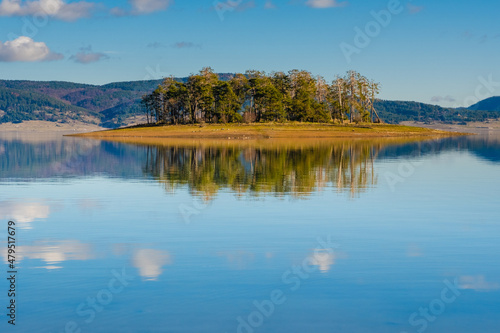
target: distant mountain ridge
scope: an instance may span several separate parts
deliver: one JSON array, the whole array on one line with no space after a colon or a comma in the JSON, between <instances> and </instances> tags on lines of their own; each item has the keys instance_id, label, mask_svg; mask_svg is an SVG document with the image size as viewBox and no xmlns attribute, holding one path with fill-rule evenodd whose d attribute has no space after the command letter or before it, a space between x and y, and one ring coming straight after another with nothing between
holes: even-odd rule
<instances>
[{"instance_id":1,"label":"distant mountain ridge","mask_svg":"<svg viewBox=\"0 0 500 333\"><path fill-rule=\"evenodd\" d=\"M0 80L0 123L11 122L17 123L27 120L43 120L57 122L66 122L70 120L77 120L110 128L114 128L129 124L127 118L144 114L139 101L143 95L151 93L163 80L157 80L118 82L101 85L94 85L55 81L20 81ZM391 123L398 123L402 121L420 121L429 122L433 121L454 122L481 121L500 118L500 97L493 97L476 104L467 109L455 109L415 102L376 100L375 107L384 122ZM234 74L226 73L218 74L221 80L229 80ZM188 78L177 78L178 81L185 82Z\"/></svg>"},{"instance_id":2,"label":"distant mountain ridge","mask_svg":"<svg viewBox=\"0 0 500 333\"><path fill-rule=\"evenodd\" d=\"M149 93L157 87L161 80L112 83L102 86L62 82L10 81L0 81L0 123L7 122L20 122L24 120L40 120L57 121L78 120L107 127L117 127L125 124L124 120L128 117L142 113L139 102L142 95Z\"/></svg>"},{"instance_id":3,"label":"distant mountain ridge","mask_svg":"<svg viewBox=\"0 0 500 333\"><path fill-rule=\"evenodd\" d=\"M500 111L500 96L494 96L496 97L491 97L483 100L469 107L470 108L467 109L479 111L477 110L488 111Z\"/></svg>"},{"instance_id":4,"label":"distant mountain ridge","mask_svg":"<svg viewBox=\"0 0 500 333\"><path fill-rule=\"evenodd\" d=\"M398 101L376 100L375 107L384 122L396 124L405 121L416 121L429 123L435 121L447 123L464 123L472 121L478 121L482 122L491 119L496 119L500 118L500 110L496 111L482 110L473 110L465 108L446 108L436 105L432 105L418 102L408 101Z\"/></svg>"}]
</instances>

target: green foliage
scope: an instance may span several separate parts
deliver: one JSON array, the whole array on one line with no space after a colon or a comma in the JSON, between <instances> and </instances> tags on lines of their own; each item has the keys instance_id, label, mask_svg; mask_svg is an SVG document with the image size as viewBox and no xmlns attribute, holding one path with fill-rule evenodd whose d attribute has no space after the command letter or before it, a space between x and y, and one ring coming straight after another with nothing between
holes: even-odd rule
<instances>
[{"instance_id":1,"label":"green foliage","mask_svg":"<svg viewBox=\"0 0 500 333\"><path fill-rule=\"evenodd\" d=\"M83 116L89 112L82 108L68 104L56 99L39 93L15 89L11 89L0 86L0 110L2 115L0 119L0 123L7 122L19 123L25 120L34 120L57 121L65 119L83 120ZM95 116L95 114L90 115Z\"/></svg>"},{"instance_id":2,"label":"green foliage","mask_svg":"<svg viewBox=\"0 0 500 333\"><path fill-rule=\"evenodd\" d=\"M115 83L103 86L99 86L62 82L12 81L0 81L0 123L9 122L21 122L27 120L43 120L52 121L77 120L99 124L105 127L117 127L123 125L126 117L142 114L143 110L140 104L140 97L146 93L150 93L158 84L158 80L133 82Z\"/></svg>"},{"instance_id":3,"label":"green foliage","mask_svg":"<svg viewBox=\"0 0 500 333\"><path fill-rule=\"evenodd\" d=\"M355 111L366 121L372 120L373 102L379 86L355 72L349 72L341 88L335 81L330 87L322 77L315 78L307 71L293 70L287 73L279 72L268 75L260 71L250 70L243 74L235 74L227 81L222 80L209 67L201 70L199 74L190 76L186 84L179 82L185 91L181 97L169 94L164 81L153 93L143 96L142 104L150 121L164 123L186 123L205 122L216 123L239 122L244 120L248 122L290 121L309 122L329 122L335 119L341 121L345 119L346 109L352 115ZM190 112L171 112L173 104L181 106ZM169 88L175 81L172 77L168 84Z\"/></svg>"}]
</instances>

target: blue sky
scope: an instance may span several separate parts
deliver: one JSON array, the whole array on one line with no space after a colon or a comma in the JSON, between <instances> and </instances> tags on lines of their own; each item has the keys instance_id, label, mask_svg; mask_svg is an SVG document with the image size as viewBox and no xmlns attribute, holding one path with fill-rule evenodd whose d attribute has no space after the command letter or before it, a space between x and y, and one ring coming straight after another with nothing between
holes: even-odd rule
<instances>
[{"instance_id":1,"label":"blue sky","mask_svg":"<svg viewBox=\"0 0 500 333\"><path fill-rule=\"evenodd\" d=\"M264 0L172 1L166 0L92 1L36 0L32 1L0 0L0 79L57 80L98 84L113 82L188 75L210 65L217 72L242 72L248 69L257 69L266 71L304 69L330 80L350 69L356 70L382 84L381 99L411 100L448 106L462 106L492 95L500 95L500 25L498 18L500 3L496 1L467 2L463 1L397 0L344 1L324 0ZM382 19L376 20L373 12L381 14ZM360 35L359 31L368 32L367 38Z\"/></svg>"}]
</instances>

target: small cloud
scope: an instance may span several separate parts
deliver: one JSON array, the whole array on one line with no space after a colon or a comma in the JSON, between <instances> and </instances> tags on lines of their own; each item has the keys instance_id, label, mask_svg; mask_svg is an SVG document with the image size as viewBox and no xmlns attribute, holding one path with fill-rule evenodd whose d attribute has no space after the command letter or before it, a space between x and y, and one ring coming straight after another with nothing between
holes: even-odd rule
<instances>
[{"instance_id":1,"label":"small cloud","mask_svg":"<svg viewBox=\"0 0 500 333\"><path fill-rule=\"evenodd\" d=\"M69 58L75 62L83 64L87 64L100 61L101 60L107 59L110 57L104 53L100 52L93 52L91 46L81 48L79 52Z\"/></svg>"},{"instance_id":2,"label":"small cloud","mask_svg":"<svg viewBox=\"0 0 500 333\"><path fill-rule=\"evenodd\" d=\"M410 3L408 3L407 6L410 13L411 14L416 14L422 11L425 8L422 6L417 6Z\"/></svg>"},{"instance_id":3,"label":"small cloud","mask_svg":"<svg viewBox=\"0 0 500 333\"><path fill-rule=\"evenodd\" d=\"M470 31L466 31L462 33L462 38L480 43L481 44L488 42L491 39L498 39L500 38L500 34L487 34L477 35L474 33Z\"/></svg>"},{"instance_id":4,"label":"small cloud","mask_svg":"<svg viewBox=\"0 0 500 333\"><path fill-rule=\"evenodd\" d=\"M218 1L214 2L214 6L212 7L215 11L223 13L223 12L228 11L233 11L235 10L239 12L245 11L256 7L255 1L254 0L246 1L247 2L240 0L228 0L226 1Z\"/></svg>"},{"instance_id":5,"label":"small cloud","mask_svg":"<svg viewBox=\"0 0 500 333\"><path fill-rule=\"evenodd\" d=\"M273 4L272 0L267 0L264 6L265 9L275 9L276 7L277 6Z\"/></svg>"},{"instance_id":6,"label":"small cloud","mask_svg":"<svg viewBox=\"0 0 500 333\"><path fill-rule=\"evenodd\" d=\"M461 276L459 279L459 289L472 290L483 292L498 290L500 289L500 285L498 283L494 283L486 281L485 277L481 275L477 276Z\"/></svg>"},{"instance_id":7,"label":"small cloud","mask_svg":"<svg viewBox=\"0 0 500 333\"><path fill-rule=\"evenodd\" d=\"M97 4L83 1L69 3L69 4L62 0L43 0L33 1L11 0L2 0L0 3L0 16L5 16L9 17L14 16L48 16L67 21L74 21L81 18L90 17Z\"/></svg>"},{"instance_id":8,"label":"small cloud","mask_svg":"<svg viewBox=\"0 0 500 333\"><path fill-rule=\"evenodd\" d=\"M473 33L469 31L466 31L462 33L462 37L466 39L471 39L474 35Z\"/></svg>"},{"instance_id":9,"label":"small cloud","mask_svg":"<svg viewBox=\"0 0 500 333\"><path fill-rule=\"evenodd\" d=\"M131 8L130 10L126 10L122 8L118 7L113 8L110 10L110 14L116 16L140 15L149 14L154 12L163 11L167 9L173 2L173 0L129 0L129 5L130 3Z\"/></svg>"},{"instance_id":10,"label":"small cloud","mask_svg":"<svg viewBox=\"0 0 500 333\"><path fill-rule=\"evenodd\" d=\"M155 281L162 273L162 266L172 263L171 257L169 253L165 251L150 249L142 249L135 251L132 260L134 267L139 268L139 275L149 281Z\"/></svg>"},{"instance_id":11,"label":"small cloud","mask_svg":"<svg viewBox=\"0 0 500 333\"><path fill-rule=\"evenodd\" d=\"M28 37L23 36L11 41L7 41L3 43L0 40L0 62L25 62L48 61L58 60L63 59L63 55L61 54L51 52L45 43L41 42L36 42Z\"/></svg>"},{"instance_id":12,"label":"small cloud","mask_svg":"<svg viewBox=\"0 0 500 333\"><path fill-rule=\"evenodd\" d=\"M153 42L146 45L148 46L145 47L152 48L161 48L166 47L166 45L162 43L157 42Z\"/></svg>"},{"instance_id":13,"label":"small cloud","mask_svg":"<svg viewBox=\"0 0 500 333\"><path fill-rule=\"evenodd\" d=\"M348 5L348 1L345 1L339 2L336 0L309 0L305 3L308 7L321 9L326 8L333 8L344 7Z\"/></svg>"},{"instance_id":14,"label":"small cloud","mask_svg":"<svg viewBox=\"0 0 500 333\"><path fill-rule=\"evenodd\" d=\"M193 42L178 42L174 44L171 46L174 48L182 49L183 48L201 48L201 45L192 43Z\"/></svg>"},{"instance_id":15,"label":"small cloud","mask_svg":"<svg viewBox=\"0 0 500 333\"><path fill-rule=\"evenodd\" d=\"M431 102L439 103L442 102L448 102L453 103L451 102L456 102L456 99L449 95L445 96L434 96L431 98Z\"/></svg>"}]
</instances>

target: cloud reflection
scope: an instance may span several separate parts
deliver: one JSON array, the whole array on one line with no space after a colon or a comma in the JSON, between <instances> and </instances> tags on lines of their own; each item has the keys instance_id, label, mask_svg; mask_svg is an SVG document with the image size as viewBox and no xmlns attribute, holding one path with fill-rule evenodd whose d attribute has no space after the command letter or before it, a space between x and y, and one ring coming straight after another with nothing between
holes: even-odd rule
<instances>
[{"instance_id":1,"label":"cloud reflection","mask_svg":"<svg viewBox=\"0 0 500 333\"><path fill-rule=\"evenodd\" d=\"M255 255L251 252L240 250L234 250L232 251L221 251L216 254L219 256L225 257L232 269L239 270L243 270L247 268L255 259Z\"/></svg>"},{"instance_id":2,"label":"cloud reflection","mask_svg":"<svg viewBox=\"0 0 500 333\"><path fill-rule=\"evenodd\" d=\"M157 250L151 249L139 249L134 252L132 260L133 266L139 269L139 275L143 278L148 281L156 281L158 277L162 274L162 266L172 263L172 259L170 254L166 251Z\"/></svg>"},{"instance_id":3,"label":"cloud reflection","mask_svg":"<svg viewBox=\"0 0 500 333\"><path fill-rule=\"evenodd\" d=\"M476 276L461 276L459 279L459 289L466 289L478 291L483 292L498 290L500 289L500 284L492 282L488 282L483 275Z\"/></svg>"},{"instance_id":4,"label":"cloud reflection","mask_svg":"<svg viewBox=\"0 0 500 333\"><path fill-rule=\"evenodd\" d=\"M323 273L324 273L328 272L335 263L336 257L334 253L330 251L326 250L320 250L318 249L314 251L314 252L311 256L311 263L314 265L319 266L319 270Z\"/></svg>"},{"instance_id":5,"label":"cloud reflection","mask_svg":"<svg viewBox=\"0 0 500 333\"><path fill-rule=\"evenodd\" d=\"M28 202L4 201L0 203L0 219L7 219L12 220L17 223L19 223L19 228L24 229L31 229L31 223L38 219L45 219L49 217L50 211L50 207L41 203L37 202Z\"/></svg>"},{"instance_id":6,"label":"cloud reflection","mask_svg":"<svg viewBox=\"0 0 500 333\"><path fill-rule=\"evenodd\" d=\"M35 242L34 245L26 246L18 246L16 253L16 260L20 261L24 259L38 259L44 261L46 266L41 267L47 269L57 269L62 268L61 263L66 261L75 260L88 260L93 258L92 250L90 245L74 240L66 240L55 242L43 241ZM7 262L7 256L4 255L5 262Z\"/></svg>"}]
</instances>

